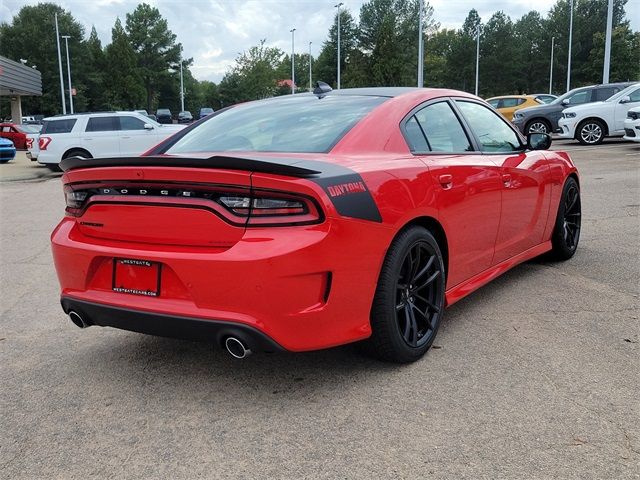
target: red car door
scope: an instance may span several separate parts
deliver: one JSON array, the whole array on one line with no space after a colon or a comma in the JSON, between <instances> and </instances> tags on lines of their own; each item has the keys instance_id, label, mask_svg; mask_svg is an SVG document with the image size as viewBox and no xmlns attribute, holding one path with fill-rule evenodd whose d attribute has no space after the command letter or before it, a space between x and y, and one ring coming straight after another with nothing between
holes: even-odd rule
<instances>
[{"instance_id":1,"label":"red car door","mask_svg":"<svg viewBox=\"0 0 640 480\"><path fill-rule=\"evenodd\" d=\"M448 290L489 268L493 259L495 242L500 220L502 182L499 168L491 157L474 150L472 141L465 132L458 115L448 99L440 99L428 103L418 109L404 124L405 135L410 142L412 151L428 166L434 180L440 221L448 235L449 264L447 284Z\"/></svg>"},{"instance_id":2,"label":"red car door","mask_svg":"<svg viewBox=\"0 0 640 480\"><path fill-rule=\"evenodd\" d=\"M460 110L477 140L480 149L499 166L502 185L502 204L499 227L495 247L495 255L492 263L497 264L541 243L547 221L551 189L549 166L544 153L535 151L525 152L518 135L510 125L483 104L465 100L457 100L456 104Z\"/></svg>"}]
</instances>

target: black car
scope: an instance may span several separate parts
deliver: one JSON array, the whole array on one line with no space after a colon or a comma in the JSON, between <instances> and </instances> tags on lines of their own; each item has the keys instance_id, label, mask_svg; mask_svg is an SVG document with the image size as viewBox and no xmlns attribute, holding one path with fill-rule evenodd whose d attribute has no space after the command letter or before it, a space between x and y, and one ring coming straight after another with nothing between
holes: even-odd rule
<instances>
[{"instance_id":1,"label":"black car","mask_svg":"<svg viewBox=\"0 0 640 480\"><path fill-rule=\"evenodd\" d=\"M201 109L200 107L198 118L199 119L206 117L206 116L211 114L214 113L214 109L210 107L202 107Z\"/></svg>"},{"instance_id":2,"label":"black car","mask_svg":"<svg viewBox=\"0 0 640 480\"><path fill-rule=\"evenodd\" d=\"M156 116L158 123L165 124L170 124L173 122L172 118L172 114L170 110L168 109L158 109L156 113Z\"/></svg>"},{"instance_id":3,"label":"black car","mask_svg":"<svg viewBox=\"0 0 640 480\"><path fill-rule=\"evenodd\" d=\"M533 133L551 133L559 130L558 121L562 116L563 110L568 107L591 102L603 101L635 82L627 82L625 83L615 83L582 87L571 90L550 103L543 105L521 109L515 112L512 121L515 126L524 134Z\"/></svg>"},{"instance_id":4,"label":"black car","mask_svg":"<svg viewBox=\"0 0 640 480\"><path fill-rule=\"evenodd\" d=\"M178 115L178 123L183 124L187 124L192 122L193 118L192 114L188 111L180 111Z\"/></svg>"}]
</instances>

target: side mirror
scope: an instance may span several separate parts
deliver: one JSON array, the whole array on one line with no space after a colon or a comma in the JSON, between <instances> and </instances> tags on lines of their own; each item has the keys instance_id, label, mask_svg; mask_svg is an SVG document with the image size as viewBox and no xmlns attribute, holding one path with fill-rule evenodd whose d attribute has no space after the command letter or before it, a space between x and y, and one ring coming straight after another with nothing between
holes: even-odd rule
<instances>
[{"instance_id":1,"label":"side mirror","mask_svg":"<svg viewBox=\"0 0 640 480\"><path fill-rule=\"evenodd\" d=\"M570 104L570 100L569 99L565 99L561 101L562 105L566 105L565 106Z\"/></svg>"},{"instance_id":2,"label":"side mirror","mask_svg":"<svg viewBox=\"0 0 640 480\"><path fill-rule=\"evenodd\" d=\"M631 100L630 96L626 95L627 96L624 96L620 99L619 103L623 104L626 103L630 103L631 101Z\"/></svg>"},{"instance_id":3,"label":"side mirror","mask_svg":"<svg viewBox=\"0 0 640 480\"><path fill-rule=\"evenodd\" d=\"M144 125L144 129L147 130L153 130L154 127L150 124L146 123Z\"/></svg>"},{"instance_id":4,"label":"side mirror","mask_svg":"<svg viewBox=\"0 0 640 480\"><path fill-rule=\"evenodd\" d=\"M544 133L529 133L527 136L527 148L530 150L547 150L551 146L552 140L551 135Z\"/></svg>"}]
</instances>

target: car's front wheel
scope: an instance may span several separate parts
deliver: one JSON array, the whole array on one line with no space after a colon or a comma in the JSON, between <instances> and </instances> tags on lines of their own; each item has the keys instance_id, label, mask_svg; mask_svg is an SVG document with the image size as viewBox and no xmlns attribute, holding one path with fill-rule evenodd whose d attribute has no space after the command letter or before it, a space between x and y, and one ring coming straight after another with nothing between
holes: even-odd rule
<instances>
[{"instance_id":1,"label":"car's front wheel","mask_svg":"<svg viewBox=\"0 0 640 480\"><path fill-rule=\"evenodd\" d=\"M576 136L579 142L584 145L596 145L601 143L605 136L605 127L603 123L596 119L590 119L581 123L578 127Z\"/></svg>"},{"instance_id":2,"label":"car's front wheel","mask_svg":"<svg viewBox=\"0 0 640 480\"><path fill-rule=\"evenodd\" d=\"M526 134L535 133L545 133L550 134L551 130L550 125L546 121L539 119L535 119L528 123L525 130Z\"/></svg>"},{"instance_id":3,"label":"car's front wheel","mask_svg":"<svg viewBox=\"0 0 640 480\"><path fill-rule=\"evenodd\" d=\"M576 252L580 236L581 226L581 203L579 186L577 182L573 177L569 177L565 183L558 208L556 220L552 237L552 249L550 253L551 258L560 261L567 260L573 256Z\"/></svg>"},{"instance_id":4,"label":"car's front wheel","mask_svg":"<svg viewBox=\"0 0 640 480\"><path fill-rule=\"evenodd\" d=\"M380 275L371 312L372 335L368 341L369 350L380 359L401 363L412 362L422 357L431 346L438 330L444 310L445 298L445 270L441 249L432 234L425 228L418 226L412 226L401 232L393 242L387 253Z\"/></svg>"}]
</instances>

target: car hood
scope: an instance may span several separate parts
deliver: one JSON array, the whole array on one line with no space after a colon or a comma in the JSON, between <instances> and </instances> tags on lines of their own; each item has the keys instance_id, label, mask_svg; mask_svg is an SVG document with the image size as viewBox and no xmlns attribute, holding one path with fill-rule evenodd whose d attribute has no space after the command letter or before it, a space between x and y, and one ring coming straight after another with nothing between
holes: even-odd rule
<instances>
[{"instance_id":1,"label":"car hood","mask_svg":"<svg viewBox=\"0 0 640 480\"><path fill-rule=\"evenodd\" d=\"M607 107L604 106L611 105L615 104L602 101L597 102L592 102L567 108L564 111L564 113L578 113L593 110L600 110Z\"/></svg>"},{"instance_id":2,"label":"car hood","mask_svg":"<svg viewBox=\"0 0 640 480\"><path fill-rule=\"evenodd\" d=\"M14 145L12 141L8 139L0 137L0 146L3 147L9 147L9 146L13 147Z\"/></svg>"},{"instance_id":3,"label":"car hood","mask_svg":"<svg viewBox=\"0 0 640 480\"><path fill-rule=\"evenodd\" d=\"M526 116L533 114L547 114L564 110L564 106L560 104L554 105L544 104L546 105L541 105L523 108L516 111Z\"/></svg>"}]
</instances>

